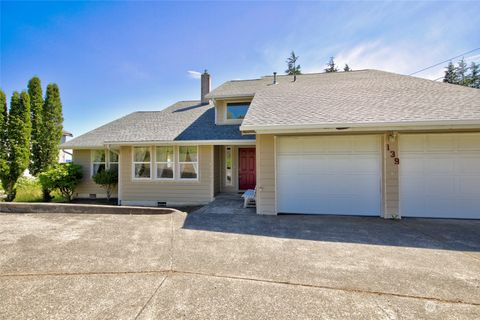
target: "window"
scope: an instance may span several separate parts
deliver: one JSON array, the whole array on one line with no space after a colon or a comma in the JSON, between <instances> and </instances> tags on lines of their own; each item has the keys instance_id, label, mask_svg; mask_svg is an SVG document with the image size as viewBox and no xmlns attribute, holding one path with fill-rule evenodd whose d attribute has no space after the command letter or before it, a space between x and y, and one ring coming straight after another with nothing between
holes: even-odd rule
<instances>
[{"instance_id":1,"label":"window","mask_svg":"<svg viewBox=\"0 0 480 320\"><path fill-rule=\"evenodd\" d=\"M233 120L244 119L245 116L248 110L250 103L248 102L241 102L239 103L227 103L227 111L226 118L229 120Z\"/></svg>"},{"instance_id":2,"label":"window","mask_svg":"<svg viewBox=\"0 0 480 320\"><path fill-rule=\"evenodd\" d=\"M232 186L231 185L233 184L232 177L232 158L233 160L232 153L232 148L231 146L227 146L226 149L225 157L226 165L225 170L226 168L226 185Z\"/></svg>"},{"instance_id":3,"label":"window","mask_svg":"<svg viewBox=\"0 0 480 320\"><path fill-rule=\"evenodd\" d=\"M197 146L179 146L179 161L180 179L198 179L198 151Z\"/></svg>"},{"instance_id":4,"label":"window","mask_svg":"<svg viewBox=\"0 0 480 320\"><path fill-rule=\"evenodd\" d=\"M118 175L118 169L119 158L119 154L116 152L111 150L109 151L108 164L108 169L114 171L116 171Z\"/></svg>"},{"instance_id":5,"label":"window","mask_svg":"<svg viewBox=\"0 0 480 320\"><path fill-rule=\"evenodd\" d=\"M156 179L174 179L174 150L173 146L160 146L156 148Z\"/></svg>"},{"instance_id":6,"label":"window","mask_svg":"<svg viewBox=\"0 0 480 320\"><path fill-rule=\"evenodd\" d=\"M133 147L133 168L134 178L141 179L149 179L151 176L150 151L150 147Z\"/></svg>"},{"instance_id":7,"label":"window","mask_svg":"<svg viewBox=\"0 0 480 320\"><path fill-rule=\"evenodd\" d=\"M105 150L92 150L92 169L91 174L92 176L96 174L101 171L104 171L106 168L106 157Z\"/></svg>"},{"instance_id":8,"label":"window","mask_svg":"<svg viewBox=\"0 0 480 320\"><path fill-rule=\"evenodd\" d=\"M92 150L92 167L91 174L92 176L100 172L106 170L115 170L118 174L118 153L110 149L107 154L105 150Z\"/></svg>"}]
</instances>

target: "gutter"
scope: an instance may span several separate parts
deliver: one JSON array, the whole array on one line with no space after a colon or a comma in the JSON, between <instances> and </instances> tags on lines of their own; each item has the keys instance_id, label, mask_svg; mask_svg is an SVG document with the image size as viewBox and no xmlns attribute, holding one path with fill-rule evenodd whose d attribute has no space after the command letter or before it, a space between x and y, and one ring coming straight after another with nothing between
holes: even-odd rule
<instances>
[{"instance_id":1,"label":"gutter","mask_svg":"<svg viewBox=\"0 0 480 320\"><path fill-rule=\"evenodd\" d=\"M450 121L414 121L392 122L362 123L340 123L322 124L292 125L241 125L240 130L245 134L259 133L306 132L323 132L358 131L373 131L423 129L480 129L480 120L454 120Z\"/></svg>"},{"instance_id":2,"label":"gutter","mask_svg":"<svg viewBox=\"0 0 480 320\"><path fill-rule=\"evenodd\" d=\"M157 140L145 141L104 141L102 145L90 146L60 146L60 150L69 149L81 150L90 149L101 149L108 148L116 146L128 146L151 145L250 145L255 144L256 139L252 138L253 139L229 140L195 140L175 141L167 140L161 141Z\"/></svg>"}]
</instances>

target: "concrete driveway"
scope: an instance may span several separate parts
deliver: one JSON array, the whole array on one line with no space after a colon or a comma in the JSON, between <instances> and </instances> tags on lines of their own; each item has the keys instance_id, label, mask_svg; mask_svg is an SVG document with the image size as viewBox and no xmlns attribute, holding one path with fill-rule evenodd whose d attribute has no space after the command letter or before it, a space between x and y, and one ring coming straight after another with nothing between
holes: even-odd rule
<instances>
[{"instance_id":1,"label":"concrete driveway","mask_svg":"<svg viewBox=\"0 0 480 320\"><path fill-rule=\"evenodd\" d=\"M386 221L379 218L300 216L263 216L204 212L191 214L151 215L0 214L0 319L166 319L177 318L200 319L278 319L319 318L334 319L357 318L397 319L480 319L480 221L436 220L418 220Z\"/></svg>"}]
</instances>

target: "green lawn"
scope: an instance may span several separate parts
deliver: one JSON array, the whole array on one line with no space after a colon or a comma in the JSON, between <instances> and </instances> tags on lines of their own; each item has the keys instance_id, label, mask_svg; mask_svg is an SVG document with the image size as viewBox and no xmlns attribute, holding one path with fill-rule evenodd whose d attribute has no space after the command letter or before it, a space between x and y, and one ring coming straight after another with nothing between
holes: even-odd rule
<instances>
[{"instance_id":1,"label":"green lawn","mask_svg":"<svg viewBox=\"0 0 480 320\"><path fill-rule=\"evenodd\" d=\"M42 192L40 182L35 178L21 177L17 183L17 193L14 202L42 202ZM52 192L53 202L65 202L65 199L57 192L56 191ZM4 192L0 185L0 193Z\"/></svg>"}]
</instances>

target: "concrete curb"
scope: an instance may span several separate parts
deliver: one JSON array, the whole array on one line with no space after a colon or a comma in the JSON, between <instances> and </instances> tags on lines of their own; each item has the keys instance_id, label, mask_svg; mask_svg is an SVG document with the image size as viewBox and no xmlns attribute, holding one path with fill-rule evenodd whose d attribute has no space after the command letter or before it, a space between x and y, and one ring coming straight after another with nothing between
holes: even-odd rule
<instances>
[{"instance_id":1,"label":"concrete curb","mask_svg":"<svg viewBox=\"0 0 480 320\"><path fill-rule=\"evenodd\" d=\"M137 215L156 214L170 214L179 211L175 209L167 208L141 207L123 206L101 205L79 204L53 203L10 203L0 202L0 213L64 213L87 214L127 214L132 215L139 214Z\"/></svg>"}]
</instances>

